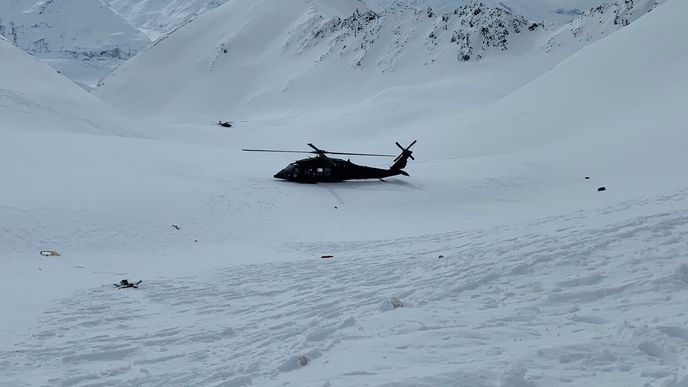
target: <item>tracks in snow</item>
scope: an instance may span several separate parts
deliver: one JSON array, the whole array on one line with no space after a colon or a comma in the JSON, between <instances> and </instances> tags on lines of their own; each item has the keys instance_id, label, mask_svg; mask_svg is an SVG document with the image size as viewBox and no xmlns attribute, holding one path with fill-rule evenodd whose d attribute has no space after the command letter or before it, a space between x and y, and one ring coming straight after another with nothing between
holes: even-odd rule
<instances>
[{"instance_id":1,"label":"tracks in snow","mask_svg":"<svg viewBox=\"0 0 688 387\"><path fill-rule=\"evenodd\" d=\"M677 386L688 380L685 369L688 359L688 316L685 312L688 284L675 270L688 260L688 209L629 218L597 228L578 226L581 216L550 219L522 230L508 227L473 233L450 233L399 240L355 243L313 244L299 247L314 258L305 261L233 267L198 277L146 281L139 290L117 290L108 285L79 292L46 311L31 337L0 353L0 385L182 385L186 386L299 385L384 385L393 381L398 386L469 384L475 386L590 385L635 385ZM610 215L653 203L637 202L607 210ZM334 261L315 258L322 252L337 252ZM393 311L390 298L398 297L406 306ZM308 355L311 364L300 368L298 356ZM686 196L682 194L670 200L685 207Z\"/></svg>"}]
</instances>

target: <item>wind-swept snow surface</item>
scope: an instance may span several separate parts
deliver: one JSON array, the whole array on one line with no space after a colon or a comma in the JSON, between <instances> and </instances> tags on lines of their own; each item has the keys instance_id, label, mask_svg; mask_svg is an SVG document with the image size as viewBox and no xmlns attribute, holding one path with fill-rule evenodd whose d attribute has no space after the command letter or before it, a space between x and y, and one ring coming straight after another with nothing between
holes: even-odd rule
<instances>
[{"instance_id":1,"label":"wind-swept snow surface","mask_svg":"<svg viewBox=\"0 0 688 387\"><path fill-rule=\"evenodd\" d=\"M263 2L231 2L204 14L109 77L97 94L146 121L117 117L100 102L24 54L3 41L11 72L0 74L0 92L16 97L2 99L0 192L0 311L0 385L357 386L686 386L688 328L688 178L682 169L687 163L688 48L684 32L688 2L671 0L563 61L536 48L510 59L498 57L462 64L461 72L441 61L434 68L406 57L393 72L368 71L330 60L316 62L319 56L285 58L286 32L306 21L307 8ZM282 154L241 154L240 147L295 148L310 142L332 151L388 152L417 138L414 157L406 169L411 177L337 184L302 185L273 181L272 174L293 159ZM334 11L351 3L309 2L331 16L352 15L355 9ZM227 8L242 12L235 16L245 29L204 22L223 19ZM139 289L117 289L111 284L124 278L143 281ZM226 38L241 56L225 57L220 44ZM231 129L213 125L219 119L238 119ZM41 257L40 250L59 250L61 257ZM358 162L385 167L386 161L353 159ZM176 48L189 54L173 61Z\"/></svg>"}]
</instances>

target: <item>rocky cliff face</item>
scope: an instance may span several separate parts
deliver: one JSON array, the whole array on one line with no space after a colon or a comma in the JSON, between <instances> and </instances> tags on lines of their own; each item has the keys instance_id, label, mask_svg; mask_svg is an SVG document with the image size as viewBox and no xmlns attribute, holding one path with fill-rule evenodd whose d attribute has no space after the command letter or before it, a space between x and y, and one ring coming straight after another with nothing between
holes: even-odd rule
<instances>
[{"instance_id":1,"label":"rocky cliff face","mask_svg":"<svg viewBox=\"0 0 688 387\"><path fill-rule=\"evenodd\" d=\"M527 36L544 29L543 23L529 21L525 17L513 14L509 8L488 6L482 3L472 3L455 8L451 12L437 13L430 7L420 9L405 5L396 4L382 11L358 10L348 17L327 17L315 8L311 9L304 22L294 29L288 40L287 47L298 53L308 50L321 50L320 61L333 57L341 57L354 67L377 65L384 70L393 68L400 58L417 46L423 46L423 54L429 58L426 62L432 62L443 53L451 52L456 61L476 61L489 54L506 51L527 40Z\"/></svg>"}]
</instances>

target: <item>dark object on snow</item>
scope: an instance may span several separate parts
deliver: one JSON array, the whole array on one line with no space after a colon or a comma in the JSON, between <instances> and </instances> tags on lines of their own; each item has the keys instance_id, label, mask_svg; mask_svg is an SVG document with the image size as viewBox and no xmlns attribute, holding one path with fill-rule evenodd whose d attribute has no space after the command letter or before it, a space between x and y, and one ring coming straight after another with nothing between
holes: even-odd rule
<instances>
[{"instance_id":1,"label":"dark object on snow","mask_svg":"<svg viewBox=\"0 0 688 387\"><path fill-rule=\"evenodd\" d=\"M603 187L600 187L596 190L599 192L606 191L606 187L602 186Z\"/></svg>"},{"instance_id":2,"label":"dark object on snow","mask_svg":"<svg viewBox=\"0 0 688 387\"><path fill-rule=\"evenodd\" d=\"M310 363L310 359L309 357L305 355L302 355L298 357L298 361L301 367L308 365Z\"/></svg>"},{"instance_id":3,"label":"dark object on snow","mask_svg":"<svg viewBox=\"0 0 688 387\"><path fill-rule=\"evenodd\" d=\"M224 121L226 122L220 121L218 121L218 126L230 128L232 127L232 123L229 121Z\"/></svg>"},{"instance_id":4,"label":"dark object on snow","mask_svg":"<svg viewBox=\"0 0 688 387\"><path fill-rule=\"evenodd\" d=\"M325 255L321 256L321 259L330 259L334 257L333 255Z\"/></svg>"},{"instance_id":5,"label":"dark object on snow","mask_svg":"<svg viewBox=\"0 0 688 387\"><path fill-rule=\"evenodd\" d=\"M403 303L397 298L396 297L392 297L392 298L390 301L394 309L402 308L403 307Z\"/></svg>"},{"instance_id":6,"label":"dark object on snow","mask_svg":"<svg viewBox=\"0 0 688 387\"><path fill-rule=\"evenodd\" d=\"M588 180L591 178L588 176L586 176L585 179Z\"/></svg>"},{"instance_id":7,"label":"dark object on snow","mask_svg":"<svg viewBox=\"0 0 688 387\"><path fill-rule=\"evenodd\" d=\"M443 255L439 255L438 258L441 259L445 257Z\"/></svg>"},{"instance_id":8,"label":"dark object on snow","mask_svg":"<svg viewBox=\"0 0 688 387\"><path fill-rule=\"evenodd\" d=\"M171 226L177 230L179 230L182 228L178 225L174 224Z\"/></svg>"},{"instance_id":9,"label":"dark object on snow","mask_svg":"<svg viewBox=\"0 0 688 387\"><path fill-rule=\"evenodd\" d=\"M375 156L386 157L395 157L395 155L359 153L331 152L319 149L310 143L306 144L314 150L312 151L275 150L269 149L242 149L242 151L291 153L306 153L315 154L315 156L293 162L272 177L301 183L336 182L357 179L382 179L386 177L401 175L408 176L408 173L402 169L406 167L408 159L415 160L410 149L417 141L413 141L408 147L404 148L396 141L396 145L401 149L401 153L397 156L392 166L387 169L376 168L354 164L349 160L330 158L327 154L342 155Z\"/></svg>"},{"instance_id":10,"label":"dark object on snow","mask_svg":"<svg viewBox=\"0 0 688 387\"><path fill-rule=\"evenodd\" d=\"M39 253L43 256L61 256L61 254L55 250L44 250Z\"/></svg>"},{"instance_id":11,"label":"dark object on snow","mask_svg":"<svg viewBox=\"0 0 688 387\"><path fill-rule=\"evenodd\" d=\"M127 288L138 288L138 285L142 283L142 280L138 280L140 281L134 283L130 282L126 279L122 279L119 284L112 284L116 287L120 289Z\"/></svg>"}]
</instances>

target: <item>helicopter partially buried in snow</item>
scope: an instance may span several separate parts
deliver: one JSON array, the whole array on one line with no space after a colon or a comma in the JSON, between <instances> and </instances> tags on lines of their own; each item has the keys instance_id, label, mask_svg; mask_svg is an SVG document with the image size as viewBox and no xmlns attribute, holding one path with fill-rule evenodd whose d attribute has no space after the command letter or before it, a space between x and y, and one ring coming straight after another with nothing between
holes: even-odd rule
<instances>
[{"instance_id":1,"label":"helicopter partially buried in snow","mask_svg":"<svg viewBox=\"0 0 688 387\"><path fill-rule=\"evenodd\" d=\"M274 178L303 183L332 182L339 182L347 180L368 179L382 179L387 177L399 175L410 176L403 169L407 164L408 158L414 160L410 148L418 141L414 140L408 147L404 148L398 142L394 143L401 149L401 153L396 157L392 166L387 169L358 165L350 161L337 158L328 157L328 155L342 155L388 157L395 157L394 155L362 153L334 152L322 150L310 143L306 144L314 150L310 151L299 151L264 149L242 149L242 151L258 152L303 153L315 154L315 156L293 162L283 169L275 174Z\"/></svg>"}]
</instances>

